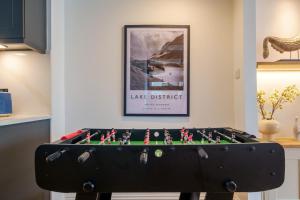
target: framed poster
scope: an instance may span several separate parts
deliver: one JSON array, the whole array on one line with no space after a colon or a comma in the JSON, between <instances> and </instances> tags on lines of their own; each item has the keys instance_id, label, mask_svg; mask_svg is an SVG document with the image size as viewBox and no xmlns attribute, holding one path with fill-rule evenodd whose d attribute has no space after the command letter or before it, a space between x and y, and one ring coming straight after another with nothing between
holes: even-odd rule
<instances>
[{"instance_id":1,"label":"framed poster","mask_svg":"<svg viewBox=\"0 0 300 200\"><path fill-rule=\"evenodd\" d=\"M125 34L125 70L124 104L124 116L189 116L189 55L190 25L126 25L124 30Z\"/></svg>"}]
</instances>

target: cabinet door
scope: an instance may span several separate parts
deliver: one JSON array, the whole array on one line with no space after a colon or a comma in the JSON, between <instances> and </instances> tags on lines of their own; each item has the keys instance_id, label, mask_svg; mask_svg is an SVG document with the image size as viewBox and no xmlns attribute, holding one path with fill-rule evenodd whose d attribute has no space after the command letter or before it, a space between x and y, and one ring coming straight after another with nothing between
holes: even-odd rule
<instances>
[{"instance_id":1,"label":"cabinet door","mask_svg":"<svg viewBox=\"0 0 300 200\"><path fill-rule=\"evenodd\" d=\"M41 144L50 142L50 120L43 120L39 121L4 126L0 126L0 159L1 157L0 166L0 200L49 200L49 192L41 189L37 185L35 179L35 163L34 156L36 148Z\"/></svg>"},{"instance_id":2,"label":"cabinet door","mask_svg":"<svg viewBox=\"0 0 300 200\"><path fill-rule=\"evenodd\" d=\"M28 45L37 51L41 53L45 53L47 46L47 0L24 0L25 19L24 22L25 26L24 30L25 34L24 43Z\"/></svg>"},{"instance_id":3,"label":"cabinet door","mask_svg":"<svg viewBox=\"0 0 300 200\"><path fill-rule=\"evenodd\" d=\"M1 0L0 3L0 41L9 41L9 39L22 39L23 37L23 0Z\"/></svg>"}]
</instances>

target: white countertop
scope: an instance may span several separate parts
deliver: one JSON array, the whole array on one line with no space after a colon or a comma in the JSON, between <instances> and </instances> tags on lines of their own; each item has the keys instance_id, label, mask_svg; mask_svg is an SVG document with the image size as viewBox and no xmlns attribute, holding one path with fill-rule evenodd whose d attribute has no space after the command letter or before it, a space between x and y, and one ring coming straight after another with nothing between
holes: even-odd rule
<instances>
[{"instance_id":1,"label":"white countertop","mask_svg":"<svg viewBox=\"0 0 300 200\"><path fill-rule=\"evenodd\" d=\"M5 117L0 117L0 126L3 126L16 124L30 122L38 121L43 120L49 119L52 117L49 115L11 115L13 116Z\"/></svg>"}]
</instances>

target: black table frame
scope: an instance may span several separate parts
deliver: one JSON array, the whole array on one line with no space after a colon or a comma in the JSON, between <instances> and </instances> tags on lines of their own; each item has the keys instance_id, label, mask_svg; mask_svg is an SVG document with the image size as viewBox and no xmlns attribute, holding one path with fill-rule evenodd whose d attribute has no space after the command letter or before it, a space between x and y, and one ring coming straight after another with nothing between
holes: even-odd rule
<instances>
[{"instance_id":1,"label":"black table frame","mask_svg":"<svg viewBox=\"0 0 300 200\"><path fill-rule=\"evenodd\" d=\"M195 128L189 129L197 140L205 136L203 132L221 135L228 138L235 134L235 144L185 145L122 145L114 146L108 145L80 144L79 142L87 138L87 134L96 135L96 140L100 140L100 132L104 133L111 129L83 129L79 135L70 139L57 141L53 143L40 145L37 149L35 154L36 178L37 184L42 188L47 190L66 193L71 192L77 192L75 200L111 200L112 192L181 192L178 200L199 200L200 192L206 192L205 200L232 200L235 192L253 192L269 190L279 187L284 181L284 148L276 143L263 143L258 141L250 134L229 128L210 128L202 129ZM143 140L145 130L141 129L131 129L132 140ZM109 171L114 171L118 176L118 184L102 181L111 179ZM168 129L175 141L179 139L178 129ZM161 175L167 174L167 179L157 182L156 176L158 167ZM135 174L135 177L141 177L147 181L140 182L136 179L128 179L129 174ZM155 153L158 149L164 153L164 157L157 157ZM254 170L258 162L260 165L260 171ZM116 129L119 134L125 132L125 129ZM147 156L146 163L142 158L146 151ZM152 133L156 131L162 132L162 129L152 129ZM171 163L178 168L168 168ZM76 180L72 176L76 173ZM187 191L201 191L199 192L185 192Z\"/></svg>"}]
</instances>

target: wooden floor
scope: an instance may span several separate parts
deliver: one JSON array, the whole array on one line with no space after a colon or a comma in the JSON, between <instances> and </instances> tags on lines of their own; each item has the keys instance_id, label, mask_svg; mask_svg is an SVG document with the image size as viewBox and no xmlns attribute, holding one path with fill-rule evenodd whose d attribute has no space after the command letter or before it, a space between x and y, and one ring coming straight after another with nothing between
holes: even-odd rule
<instances>
[{"instance_id":1,"label":"wooden floor","mask_svg":"<svg viewBox=\"0 0 300 200\"><path fill-rule=\"evenodd\" d=\"M236 196L237 199L240 200L248 200L248 193L238 193Z\"/></svg>"}]
</instances>

